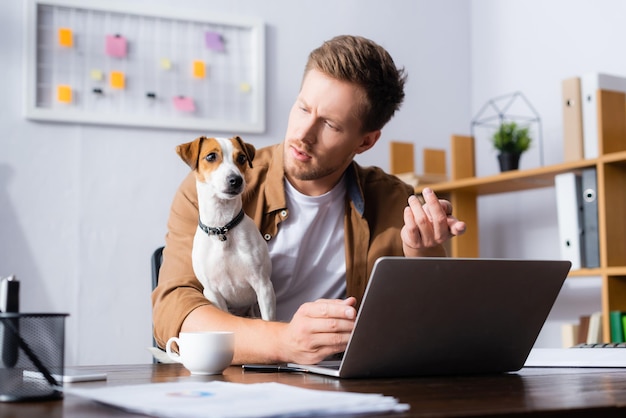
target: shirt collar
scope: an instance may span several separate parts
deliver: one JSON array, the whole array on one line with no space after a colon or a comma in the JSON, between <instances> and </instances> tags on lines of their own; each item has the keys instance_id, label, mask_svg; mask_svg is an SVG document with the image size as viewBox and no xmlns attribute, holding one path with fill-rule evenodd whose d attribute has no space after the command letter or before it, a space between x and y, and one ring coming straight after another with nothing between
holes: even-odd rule
<instances>
[{"instance_id":1,"label":"shirt collar","mask_svg":"<svg viewBox=\"0 0 626 418\"><path fill-rule=\"evenodd\" d=\"M348 195L358 213L363 216L365 207L365 203L361 185L358 171L359 165L353 161L346 171L346 186Z\"/></svg>"}]
</instances>

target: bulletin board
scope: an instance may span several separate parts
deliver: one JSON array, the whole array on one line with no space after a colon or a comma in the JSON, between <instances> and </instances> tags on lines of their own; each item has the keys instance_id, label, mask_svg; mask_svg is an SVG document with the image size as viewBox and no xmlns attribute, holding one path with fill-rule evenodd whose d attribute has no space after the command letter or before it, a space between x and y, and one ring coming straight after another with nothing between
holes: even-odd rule
<instances>
[{"instance_id":1,"label":"bulletin board","mask_svg":"<svg viewBox=\"0 0 626 418\"><path fill-rule=\"evenodd\" d=\"M28 0L26 4L27 75L26 84L26 117L33 120L183 129L207 132L224 131L231 133L259 133L265 131L265 39L263 22L255 18L217 16L208 7L189 10L157 7L145 1L144 7L114 0Z\"/></svg>"}]
</instances>

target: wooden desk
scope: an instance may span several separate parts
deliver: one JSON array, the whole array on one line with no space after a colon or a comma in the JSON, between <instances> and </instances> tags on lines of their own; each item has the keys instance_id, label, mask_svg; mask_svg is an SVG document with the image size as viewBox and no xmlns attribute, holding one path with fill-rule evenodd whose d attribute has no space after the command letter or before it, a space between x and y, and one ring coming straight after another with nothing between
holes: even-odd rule
<instances>
[{"instance_id":1,"label":"wooden desk","mask_svg":"<svg viewBox=\"0 0 626 418\"><path fill-rule=\"evenodd\" d=\"M104 385L121 385L192 380L210 381L215 380L244 383L274 382L314 389L370 393L380 393L398 398L401 402L411 404L411 409L407 413L390 415L396 417L442 417L523 415L577 417L582 416L605 417L626 417L626 369L585 370L563 369L524 369L517 374L489 376L346 380L299 373L267 373L245 372L239 367L230 367L223 375L210 377L192 377L181 365L147 364L142 365L89 367L108 372L108 381L102 382L76 383L82 387L98 387ZM32 403L0 403L0 417L49 417L53 418L126 417L138 416L71 395L66 395L64 400Z\"/></svg>"}]
</instances>

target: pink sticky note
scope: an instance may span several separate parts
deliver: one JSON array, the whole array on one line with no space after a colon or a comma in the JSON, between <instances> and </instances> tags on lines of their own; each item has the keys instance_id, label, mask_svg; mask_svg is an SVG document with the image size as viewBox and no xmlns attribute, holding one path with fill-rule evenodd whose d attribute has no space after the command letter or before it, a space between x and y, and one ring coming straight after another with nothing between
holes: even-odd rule
<instances>
[{"instance_id":1,"label":"pink sticky note","mask_svg":"<svg viewBox=\"0 0 626 418\"><path fill-rule=\"evenodd\" d=\"M221 52L225 51L224 50L224 45L223 40L221 34L214 32L207 31L205 34L205 41L207 48L213 50Z\"/></svg>"},{"instance_id":2,"label":"pink sticky note","mask_svg":"<svg viewBox=\"0 0 626 418\"><path fill-rule=\"evenodd\" d=\"M180 111L185 112L194 112L195 110L195 105L193 99L191 98L186 97L182 96L177 96L173 98L173 103L175 108Z\"/></svg>"},{"instance_id":3,"label":"pink sticky note","mask_svg":"<svg viewBox=\"0 0 626 418\"><path fill-rule=\"evenodd\" d=\"M105 51L106 55L113 57L120 58L126 57L127 53L127 40L123 36L117 35L106 35L105 46Z\"/></svg>"}]
</instances>

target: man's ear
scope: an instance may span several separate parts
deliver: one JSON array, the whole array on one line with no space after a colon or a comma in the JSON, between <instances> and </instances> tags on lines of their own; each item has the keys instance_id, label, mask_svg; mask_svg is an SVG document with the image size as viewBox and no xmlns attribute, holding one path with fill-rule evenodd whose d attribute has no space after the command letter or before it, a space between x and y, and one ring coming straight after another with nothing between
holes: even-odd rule
<instances>
[{"instance_id":1,"label":"man's ear","mask_svg":"<svg viewBox=\"0 0 626 418\"><path fill-rule=\"evenodd\" d=\"M176 151L183 161L185 161L192 170L196 170L198 167L198 160L201 144L206 137L202 136L197 138L193 141L188 143L181 144L176 147Z\"/></svg>"},{"instance_id":2,"label":"man's ear","mask_svg":"<svg viewBox=\"0 0 626 418\"><path fill-rule=\"evenodd\" d=\"M368 150L373 147L381 136L381 130L376 130L364 134L361 139L361 144L355 149L356 154L360 154Z\"/></svg>"}]
</instances>

